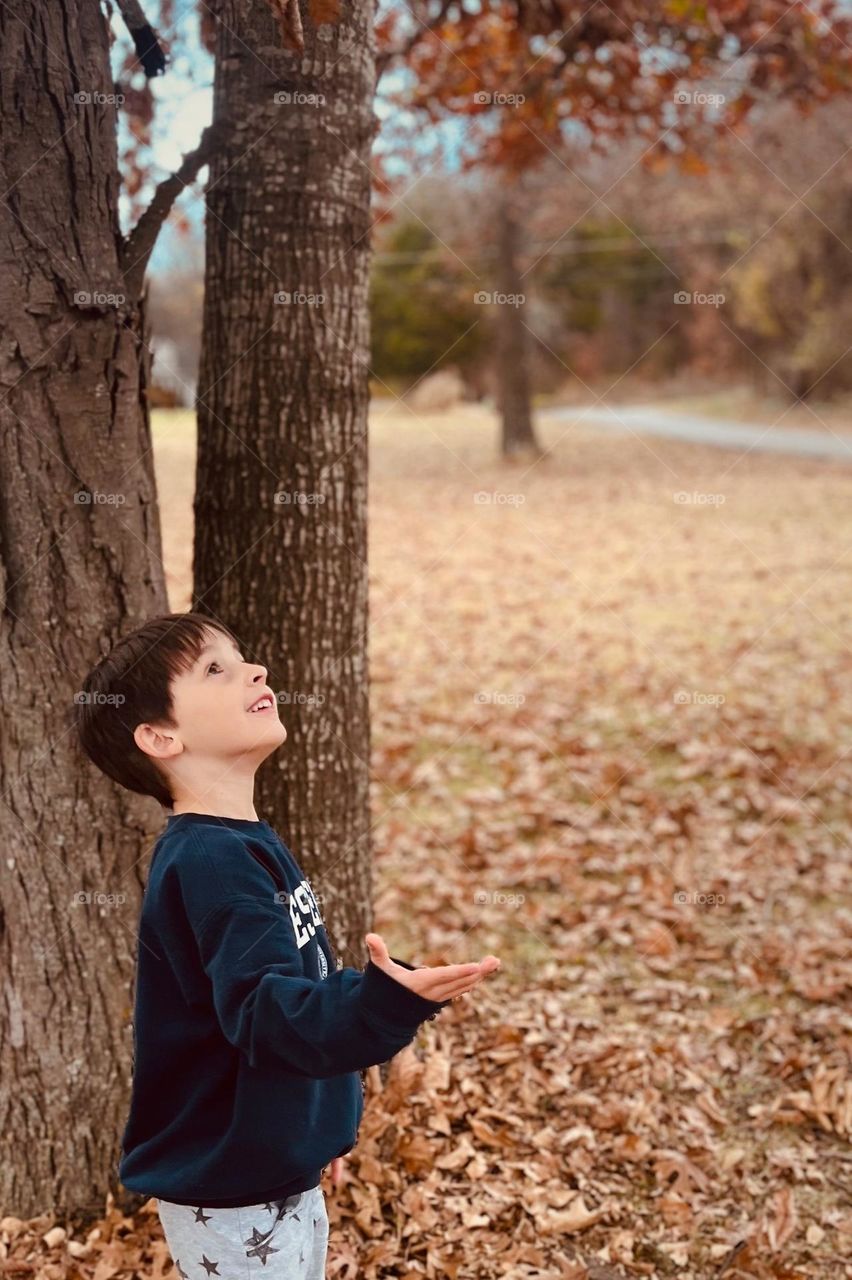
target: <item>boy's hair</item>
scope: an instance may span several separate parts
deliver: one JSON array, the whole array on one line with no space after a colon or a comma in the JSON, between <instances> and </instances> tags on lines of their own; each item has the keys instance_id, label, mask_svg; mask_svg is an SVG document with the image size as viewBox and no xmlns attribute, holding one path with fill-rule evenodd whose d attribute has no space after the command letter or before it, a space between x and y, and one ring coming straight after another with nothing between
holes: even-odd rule
<instances>
[{"instance_id":1,"label":"boy's hair","mask_svg":"<svg viewBox=\"0 0 852 1280\"><path fill-rule=\"evenodd\" d=\"M134 729L143 722L160 723L175 727L170 682L178 674L189 671L209 639L208 631L216 630L238 643L227 626L204 614L189 612L157 616L118 641L88 674L74 699L73 725L81 748L100 770L127 789L154 798L169 810L174 804L166 779L152 758L140 750L133 737Z\"/></svg>"}]
</instances>

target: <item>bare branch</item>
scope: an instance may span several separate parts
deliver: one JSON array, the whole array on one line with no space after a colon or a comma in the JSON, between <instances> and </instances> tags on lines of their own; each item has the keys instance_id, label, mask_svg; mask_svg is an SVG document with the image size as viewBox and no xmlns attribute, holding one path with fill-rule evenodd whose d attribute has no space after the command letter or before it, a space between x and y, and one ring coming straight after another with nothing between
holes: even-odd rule
<instances>
[{"instance_id":1,"label":"bare branch","mask_svg":"<svg viewBox=\"0 0 852 1280\"><path fill-rule=\"evenodd\" d=\"M204 130L198 148L186 154L178 171L159 183L149 204L125 240L122 255L122 270L130 297L134 299L140 297L146 267L160 230L176 199L183 189L194 181L200 169L206 164L221 141L221 126L213 125Z\"/></svg>"},{"instance_id":2,"label":"bare branch","mask_svg":"<svg viewBox=\"0 0 852 1280\"><path fill-rule=\"evenodd\" d=\"M151 78L164 72L166 64L165 55L155 32L148 22L145 14L138 0L117 0L117 4L134 44L135 49L147 78Z\"/></svg>"}]
</instances>

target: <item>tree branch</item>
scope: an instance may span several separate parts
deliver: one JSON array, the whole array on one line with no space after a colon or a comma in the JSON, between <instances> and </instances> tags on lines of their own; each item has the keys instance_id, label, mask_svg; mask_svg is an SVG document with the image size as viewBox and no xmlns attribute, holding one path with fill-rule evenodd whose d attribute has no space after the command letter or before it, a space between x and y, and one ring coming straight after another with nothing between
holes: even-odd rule
<instances>
[{"instance_id":1,"label":"tree branch","mask_svg":"<svg viewBox=\"0 0 852 1280\"><path fill-rule=\"evenodd\" d=\"M121 266L128 292L132 299L137 299L141 294L144 275L159 232L176 199L183 189L194 181L200 169L207 163L221 141L221 130L214 125L204 129L198 148L186 154L178 171L159 183L149 204L125 240L121 260Z\"/></svg>"},{"instance_id":2,"label":"tree branch","mask_svg":"<svg viewBox=\"0 0 852 1280\"><path fill-rule=\"evenodd\" d=\"M117 4L131 37L147 78L151 78L164 72L166 64L165 55L155 32L148 22L138 0L117 0Z\"/></svg>"}]
</instances>

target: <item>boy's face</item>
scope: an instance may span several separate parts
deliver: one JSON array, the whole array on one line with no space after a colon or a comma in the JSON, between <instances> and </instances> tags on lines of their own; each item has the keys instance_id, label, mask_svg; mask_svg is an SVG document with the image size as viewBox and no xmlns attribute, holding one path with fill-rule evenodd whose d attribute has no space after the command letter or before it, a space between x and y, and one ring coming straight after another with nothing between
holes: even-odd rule
<instances>
[{"instance_id":1,"label":"boy's face","mask_svg":"<svg viewBox=\"0 0 852 1280\"><path fill-rule=\"evenodd\" d=\"M229 764L238 760L243 769L247 763L254 769L286 739L287 732L279 717L277 697L267 684L267 669L262 665L245 661L232 640L220 632L211 630L207 634L204 649L191 670L174 678L170 687L175 728L151 725L138 726L135 734L138 745L166 764L180 776L187 770L197 768L209 776L211 766L227 770Z\"/></svg>"}]
</instances>

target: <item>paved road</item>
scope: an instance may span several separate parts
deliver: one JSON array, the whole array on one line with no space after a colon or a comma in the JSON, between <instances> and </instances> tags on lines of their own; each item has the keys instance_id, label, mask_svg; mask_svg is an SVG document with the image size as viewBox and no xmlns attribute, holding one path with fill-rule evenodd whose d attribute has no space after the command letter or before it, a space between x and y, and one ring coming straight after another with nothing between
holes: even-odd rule
<instances>
[{"instance_id":1,"label":"paved road","mask_svg":"<svg viewBox=\"0 0 852 1280\"><path fill-rule=\"evenodd\" d=\"M717 419L679 412L671 412L643 406L617 406L612 409L601 406L586 408L553 407L537 411L543 416L567 422L575 420L581 425L587 423L618 432L631 431L675 438L687 441L741 451L749 449L841 460L852 463L852 435L841 435L827 431L773 427Z\"/></svg>"}]
</instances>

